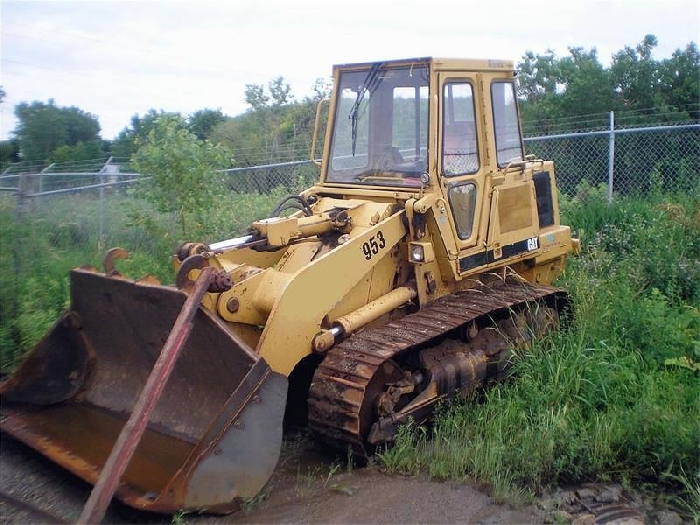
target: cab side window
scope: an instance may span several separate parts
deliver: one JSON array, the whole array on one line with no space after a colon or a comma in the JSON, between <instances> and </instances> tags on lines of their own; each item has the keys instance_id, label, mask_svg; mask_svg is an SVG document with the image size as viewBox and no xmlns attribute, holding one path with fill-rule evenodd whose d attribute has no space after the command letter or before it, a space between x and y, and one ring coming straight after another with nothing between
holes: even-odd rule
<instances>
[{"instance_id":1,"label":"cab side window","mask_svg":"<svg viewBox=\"0 0 700 525\"><path fill-rule=\"evenodd\" d=\"M477 145L473 89L470 83L462 81L445 82L443 89L443 133L442 156L442 170L444 175L453 176L474 173L479 169L479 161Z\"/></svg>"},{"instance_id":2,"label":"cab side window","mask_svg":"<svg viewBox=\"0 0 700 525\"><path fill-rule=\"evenodd\" d=\"M491 93L498 167L504 167L511 161L524 159L523 154L515 93L515 85L511 82L496 81L491 84Z\"/></svg>"},{"instance_id":3,"label":"cab side window","mask_svg":"<svg viewBox=\"0 0 700 525\"><path fill-rule=\"evenodd\" d=\"M457 233L460 239L465 240L471 237L474 223L474 219L476 204L476 184L469 182L467 183L459 183L449 187L448 194L448 198L454 219Z\"/></svg>"}]
</instances>

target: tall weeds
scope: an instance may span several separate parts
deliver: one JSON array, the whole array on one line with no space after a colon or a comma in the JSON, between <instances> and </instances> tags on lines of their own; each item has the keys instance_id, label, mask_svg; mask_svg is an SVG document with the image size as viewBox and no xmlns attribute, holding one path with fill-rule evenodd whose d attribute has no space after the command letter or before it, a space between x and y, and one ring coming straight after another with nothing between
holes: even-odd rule
<instances>
[{"instance_id":1,"label":"tall weeds","mask_svg":"<svg viewBox=\"0 0 700 525\"><path fill-rule=\"evenodd\" d=\"M395 447L380 454L385 467L408 474L426 470L434 478L470 478L489 486L496 498L514 500L550 485L597 480L615 480L630 484L673 484L696 502L700 481L700 374L696 366L700 361L700 196L698 192L671 198L653 197L647 200L622 200L608 207L602 194L590 191L573 203L563 202L564 221L580 232L584 243L581 257L571 260L558 285L567 288L573 299L575 315L569 326L535 342L530 349L515 354L510 379L480 395L459 402L439 414L429 432L410 425L399 434Z\"/></svg>"},{"instance_id":2,"label":"tall weeds","mask_svg":"<svg viewBox=\"0 0 700 525\"><path fill-rule=\"evenodd\" d=\"M69 272L71 268L89 264L101 270L103 256L110 247L120 246L130 253L129 259L118 262L118 270L128 277L136 279L148 274L154 275L167 285L174 282L174 273L170 257L181 242L190 241L210 243L243 234L252 221L267 216L287 191L280 187L267 194L234 194L223 191L206 210L201 210L189 224L190 228L185 239L170 215L156 211L152 205L140 198L138 190L111 194L103 202L88 194L59 195L30 202L23 213L19 214L14 196L0 195L0 259L0 372L9 372L52 326L69 303ZM101 221L104 227L103 236L99 235L98 225Z\"/></svg>"}]
</instances>

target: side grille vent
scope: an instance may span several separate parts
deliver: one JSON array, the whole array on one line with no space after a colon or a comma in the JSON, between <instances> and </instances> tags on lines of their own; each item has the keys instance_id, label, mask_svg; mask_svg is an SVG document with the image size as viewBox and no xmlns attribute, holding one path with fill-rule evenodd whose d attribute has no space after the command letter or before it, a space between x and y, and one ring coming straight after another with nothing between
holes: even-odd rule
<instances>
[{"instance_id":1,"label":"side grille vent","mask_svg":"<svg viewBox=\"0 0 700 525\"><path fill-rule=\"evenodd\" d=\"M549 172L540 172L533 175L533 179L535 187L540 228L554 224L554 220L553 205L551 185Z\"/></svg>"}]
</instances>

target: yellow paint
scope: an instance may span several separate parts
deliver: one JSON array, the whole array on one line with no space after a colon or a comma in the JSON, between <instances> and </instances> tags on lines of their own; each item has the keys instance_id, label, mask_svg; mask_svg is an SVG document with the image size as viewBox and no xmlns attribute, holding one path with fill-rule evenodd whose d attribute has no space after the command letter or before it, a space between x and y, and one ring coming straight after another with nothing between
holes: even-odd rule
<instances>
[{"instance_id":1,"label":"yellow paint","mask_svg":"<svg viewBox=\"0 0 700 525\"><path fill-rule=\"evenodd\" d=\"M373 267L384 257L390 257L392 248L402 239L406 232L401 220L402 213L397 213L373 226L295 273L271 312L261 338L257 351L275 371L289 374L299 360L311 352L311 342L322 326L323 319L363 277ZM363 244L378 236L381 231L384 248L377 248L378 253L368 260L362 248Z\"/></svg>"}]
</instances>

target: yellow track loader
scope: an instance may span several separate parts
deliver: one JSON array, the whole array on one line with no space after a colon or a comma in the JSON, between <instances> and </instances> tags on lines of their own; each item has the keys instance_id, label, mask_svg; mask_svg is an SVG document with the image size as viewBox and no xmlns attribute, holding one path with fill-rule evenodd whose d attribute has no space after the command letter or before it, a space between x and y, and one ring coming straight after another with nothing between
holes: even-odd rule
<instances>
[{"instance_id":1,"label":"yellow track loader","mask_svg":"<svg viewBox=\"0 0 700 525\"><path fill-rule=\"evenodd\" d=\"M550 286L579 244L560 221L553 162L525 155L518 115L513 63L495 60L418 58L334 66L334 96L316 112L317 133L326 110L328 119L321 161L317 185L282 201L270 218L254 222L246 235L211 244L186 243L176 251L176 286L163 286L149 279L130 281L112 268L119 252L111 252L105 273L87 267L71 271L71 307L2 387L2 429L90 483L95 484L199 275L212 274L210 286L195 311L189 334L135 452L117 488L116 497L134 507L153 511L202 510L225 513L259 492L271 475L280 454L284 416L305 422L314 437L343 449L367 456L380 444L391 442L403 421L428 421L437 403L481 387L503 374L511 348L553 328L567 303L566 291Z\"/></svg>"}]
</instances>

